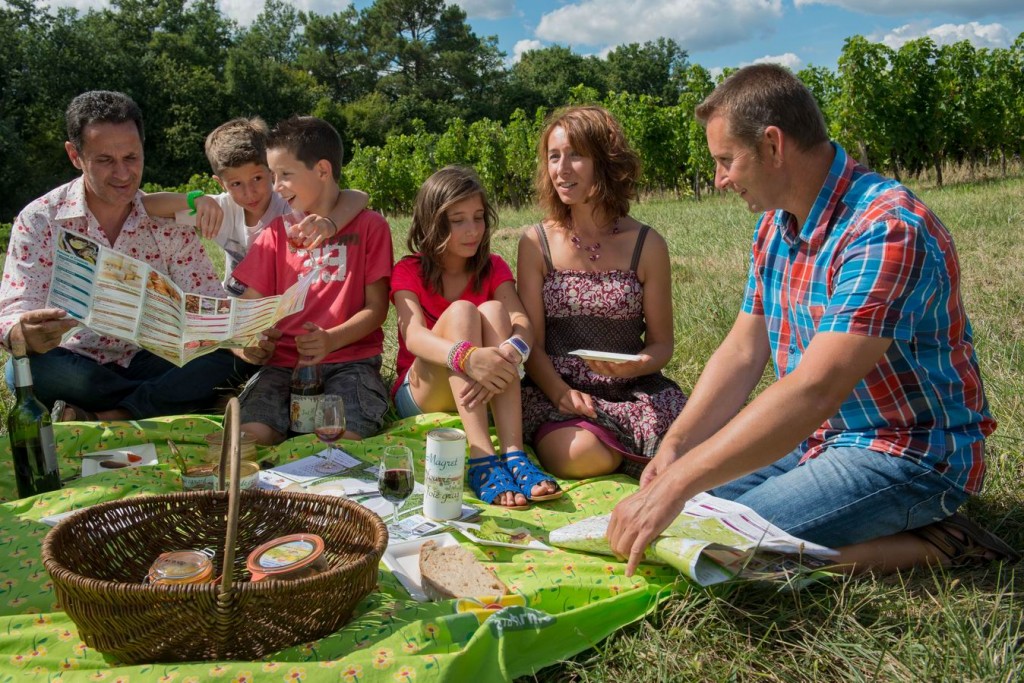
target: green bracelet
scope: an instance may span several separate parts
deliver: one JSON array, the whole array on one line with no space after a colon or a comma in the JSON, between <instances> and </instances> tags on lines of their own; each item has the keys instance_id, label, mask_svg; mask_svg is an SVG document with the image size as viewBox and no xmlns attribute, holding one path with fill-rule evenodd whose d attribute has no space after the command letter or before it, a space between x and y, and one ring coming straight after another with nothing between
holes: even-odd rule
<instances>
[{"instance_id":1,"label":"green bracelet","mask_svg":"<svg viewBox=\"0 0 1024 683\"><path fill-rule=\"evenodd\" d=\"M195 200L206 193L202 190L193 190L188 192L186 196L187 200L187 204L190 210L189 215L195 215L197 211L195 204Z\"/></svg>"}]
</instances>

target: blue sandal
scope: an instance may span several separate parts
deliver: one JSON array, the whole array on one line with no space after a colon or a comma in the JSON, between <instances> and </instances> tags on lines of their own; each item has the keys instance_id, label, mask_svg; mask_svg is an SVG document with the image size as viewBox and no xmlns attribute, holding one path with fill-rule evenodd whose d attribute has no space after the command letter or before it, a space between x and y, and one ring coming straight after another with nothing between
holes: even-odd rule
<instances>
[{"instance_id":1,"label":"blue sandal","mask_svg":"<svg viewBox=\"0 0 1024 683\"><path fill-rule=\"evenodd\" d=\"M564 494L560 489L553 493L536 496L530 495L533 487L546 481L551 481L557 485L553 477L539 468L532 462L524 451L519 450L510 452L505 455L505 465L524 496L531 502L540 502L558 499Z\"/></svg>"},{"instance_id":2,"label":"blue sandal","mask_svg":"<svg viewBox=\"0 0 1024 683\"><path fill-rule=\"evenodd\" d=\"M470 486L477 498L488 504L492 504L499 494L507 492L517 493L521 492L500 458L496 454L470 461L468 472ZM511 510L527 510L530 505L497 505L500 507Z\"/></svg>"}]
</instances>

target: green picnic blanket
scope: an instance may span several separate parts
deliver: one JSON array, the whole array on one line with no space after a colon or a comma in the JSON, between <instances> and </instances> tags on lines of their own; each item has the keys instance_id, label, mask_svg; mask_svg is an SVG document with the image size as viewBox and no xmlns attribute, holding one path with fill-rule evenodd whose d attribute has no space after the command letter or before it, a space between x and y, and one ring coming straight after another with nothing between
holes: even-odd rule
<instances>
[{"instance_id":1,"label":"green picnic blanket","mask_svg":"<svg viewBox=\"0 0 1024 683\"><path fill-rule=\"evenodd\" d=\"M186 458L198 460L207 449L202 437L221 428L219 420L200 415L116 423L66 423L54 426L63 478L79 473L81 454L144 443L156 444L160 465L121 469L69 481L62 490L17 501L9 443L3 438L0 451L0 515L0 683L17 680L201 681L216 677L228 681L398 681L507 680L533 672L592 647L615 630L646 615L671 593L687 587L674 568L643 565L634 577L624 576L625 564L610 558L557 549L553 551L477 546L455 533L456 537L510 587L503 605L480 605L471 600L424 603L413 601L398 580L381 563L378 588L360 603L352 620L339 631L319 641L297 645L254 662L209 662L123 666L84 645L73 622L60 609L48 575L41 563L41 541L49 529L39 518L105 501L140 495L181 491L180 479L165 442L172 438ZM567 495L517 513L482 504L466 488L466 500L484 507L484 518L503 520L502 525L528 527L544 540L546 532L580 519L610 511L617 501L635 488L635 482L620 475L576 482L560 482ZM396 422L383 434L358 442L342 442L343 449L370 465L386 445L403 442L416 453L417 478L422 481L425 433L441 426L460 427L457 417L431 414ZM260 457L282 463L319 452L323 446L311 435L261 450Z\"/></svg>"}]
</instances>

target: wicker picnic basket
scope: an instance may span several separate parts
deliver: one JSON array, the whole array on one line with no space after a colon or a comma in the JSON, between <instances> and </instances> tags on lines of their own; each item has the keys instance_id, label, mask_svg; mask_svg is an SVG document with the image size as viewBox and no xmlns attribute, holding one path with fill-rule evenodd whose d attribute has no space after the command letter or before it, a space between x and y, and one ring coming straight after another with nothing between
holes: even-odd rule
<instances>
[{"instance_id":1,"label":"wicker picnic basket","mask_svg":"<svg viewBox=\"0 0 1024 683\"><path fill-rule=\"evenodd\" d=\"M221 489L228 460L231 472L228 491L203 491L139 497L92 506L58 524L44 539L42 554L44 565L51 577L61 606L75 623L85 644L126 664L202 660L252 660L295 644L312 641L336 631L349 619L356 604L376 587L379 561L387 544L387 528L378 516L352 501L310 494L239 489L239 424L237 400L232 399L225 414L225 438L220 465ZM293 580L250 581L244 564L249 553L270 539L296 533L313 533L322 537L329 569L315 576ZM218 584L152 585L143 582L152 563L162 553L176 550L224 547L213 559Z\"/></svg>"}]
</instances>

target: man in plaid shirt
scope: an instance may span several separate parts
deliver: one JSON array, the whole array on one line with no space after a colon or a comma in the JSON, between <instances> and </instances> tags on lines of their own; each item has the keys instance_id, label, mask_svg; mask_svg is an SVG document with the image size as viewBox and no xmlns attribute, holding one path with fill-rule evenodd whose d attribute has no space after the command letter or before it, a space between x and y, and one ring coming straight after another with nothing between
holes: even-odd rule
<instances>
[{"instance_id":1,"label":"man in plaid shirt","mask_svg":"<svg viewBox=\"0 0 1024 683\"><path fill-rule=\"evenodd\" d=\"M746 505L796 537L839 549L839 563L856 570L890 571L930 563L951 565L979 559L1019 559L1012 547L954 511L983 483L985 439L996 427L989 410L960 293L959 265L952 237L937 217L900 183L864 169L828 138L821 112L807 88L783 67L757 64L732 74L697 108L716 167L716 186L737 192L760 217L754 238L748 282L742 309L730 333L707 364L689 400L641 478L641 490L618 504L608 531L613 550L629 559L630 574L647 546L673 520L687 500L702 490ZM778 381L747 404L770 358Z\"/></svg>"}]
</instances>

